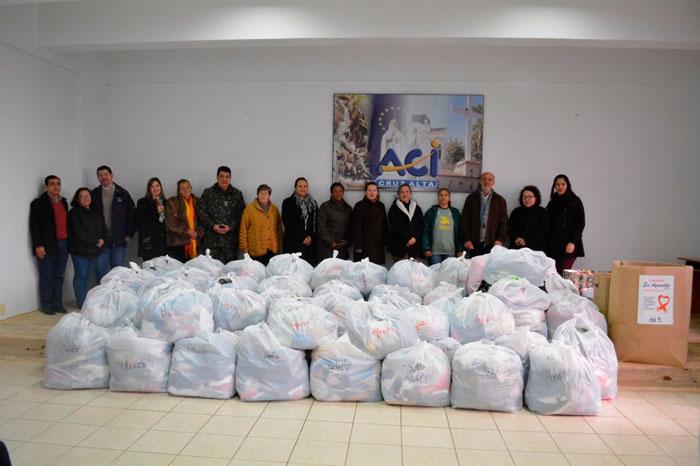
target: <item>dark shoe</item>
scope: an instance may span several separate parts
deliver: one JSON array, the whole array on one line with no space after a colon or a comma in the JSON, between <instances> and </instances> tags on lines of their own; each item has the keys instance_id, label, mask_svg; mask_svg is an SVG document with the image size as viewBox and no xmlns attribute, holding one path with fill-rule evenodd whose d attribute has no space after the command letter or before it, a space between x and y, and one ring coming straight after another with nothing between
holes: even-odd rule
<instances>
[{"instance_id":1,"label":"dark shoe","mask_svg":"<svg viewBox=\"0 0 700 466\"><path fill-rule=\"evenodd\" d=\"M59 305L55 310L56 313L60 313L64 314L68 312L66 308L62 305Z\"/></svg>"},{"instance_id":2,"label":"dark shoe","mask_svg":"<svg viewBox=\"0 0 700 466\"><path fill-rule=\"evenodd\" d=\"M39 309L43 314L48 315L55 315L56 313L54 310L50 309L41 308Z\"/></svg>"}]
</instances>

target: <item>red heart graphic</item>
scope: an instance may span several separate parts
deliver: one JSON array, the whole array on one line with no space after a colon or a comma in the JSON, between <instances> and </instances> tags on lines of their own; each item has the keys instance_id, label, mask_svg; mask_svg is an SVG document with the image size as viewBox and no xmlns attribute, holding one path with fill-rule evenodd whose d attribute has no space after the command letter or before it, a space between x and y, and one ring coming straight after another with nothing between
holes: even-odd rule
<instances>
[{"instance_id":1,"label":"red heart graphic","mask_svg":"<svg viewBox=\"0 0 700 466\"><path fill-rule=\"evenodd\" d=\"M664 313L668 313L668 311L667 307L670 302L670 296L666 295L659 295L657 301L658 299L659 307L657 308L657 312L663 311Z\"/></svg>"}]
</instances>

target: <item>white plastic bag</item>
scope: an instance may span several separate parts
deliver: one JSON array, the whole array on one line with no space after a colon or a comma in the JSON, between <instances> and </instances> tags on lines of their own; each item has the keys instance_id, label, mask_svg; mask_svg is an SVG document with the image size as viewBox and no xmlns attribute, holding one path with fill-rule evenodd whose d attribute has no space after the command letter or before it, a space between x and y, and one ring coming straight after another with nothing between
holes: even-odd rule
<instances>
[{"instance_id":1,"label":"white plastic bag","mask_svg":"<svg viewBox=\"0 0 700 466\"><path fill-rule=\"evenodd\" d=\"M428 305L422 305L418 304L412 306L407 309L413 320L419 339L424 341L428 341L449 337L449 319L447 313L441 309Z\"/></svg>"},{"instance_id":2,"label":"white plastic bag","mask_svg":"<svg viewBox=\"0 0 700 466\"><path fill-rule=\"evenodd\" d=\"M450 335L462 344L487 339L491 340L513 332L515 327L513 316L498 298L483 292L475 292L461 302L450 316Z\"/></svg>"},{"instance_id":3,"label":"white plastic bag","mask_svg":"<svg viewBox=\"0 0 700 466\"><path fill-rule=\"evenodd\" d=\"M535 286L525 279L514 276L510 276L497 281L489 288L488 293L493 295L500 299L511 310L535 310L546 311L550 305L549 297L546 292Z\"/></svg>"},{"instance_id":4,"label":"white plastic bag","mask_svg":"<svg viewBox=\"0 0 700 466\"><path fill-rule=\"evenodd\" d=\"M387 284L403 286L408 288L413 292L422 297L437 286L437 276L434 270L431 269L421 262L411 258L396 262L391 268L388 273L387 280Z\"/></svg>"},{"instance_id":5,"label":"white plastic bag","mask_svg":"<svg viewBox=\"0 0 700 466\"><path fill-rule=\"evenodd\" d=\"M614 399L617 394L617 383L618 363L614 345L606 334L601 329L584 317L579 316L560 325L551 340L569 345L579 350L592 365L601 390L601 398L607 400Z\"/></svg>"},{"instance_id":6,"label":"white plastic bag","mask_svg":"<svg viewBox=\"0 0 700 466\"><path fill-rule=\"evenodd\" d=\"M494 341L497 345L506 347L512 349L520 357L523 364L524 372L524 380L527 380L527 376L529 368L529 355L531 350L538 346L545 345L549 343L546 337L541 334L530 331L526 328L522 327L518 328L516 327L515 331L511 334L499 337Z\"/></svg>"},{"instance_id":7,"label":"white plastic bag","mask_svg":"<svg viewBox=\"0 0 700 466\"><path fill-rule=\"evenodd\" d=\"M423 297L423 304L428 305L440 299L453 295L459 295L460 298L463 297L464 287L459 287L447 282L443 281L430 291Z\"/></svg>"},{"instance_id":8,"label":"white plastic bag","mask_svg":"<svg viewBox=\"0 0 700 466\"><path fill-rule=\"evenodd\" d=\"M435 300L430 302L429 305L440 309L447 313L448 316L452 314L457 307L462 301L464 297L461 290L459 290L445 295Z\"/></svg>"},{"instance_id":9,"label":"white plastic bag","mask_svg":"<svg viewBox=\"0 0 700 466\"><path fill-rule=\"evenodd\" d=\"M514 249L510 249L500 246L494 246L489 254L489 258L484 271L484 278L488 283L493 284L503 278L513 275L526 279L535 286L542 286L546 275L554 266L554 260L546 256L544 252L540 251L534 251L528 248Z\"/></svg>"},{"instance_id":10,"label":"white plastic bag","mask_svg":"<svg viewBox=\"0 0 700 466\"><path fill-rule=\"evenodd\" d=\"M473 258L471 260L468 276L466 290L469 295L479 289L484 278L485 269L488 263L489 255L481 255Z\"/></svg>"},{"instance_id":11,"label":"white plastic bag","mask_svg":"<svg viewBox=\"0 0 700 466\"><path fill-rule=\"evenodd\" d=\"M265 322L245 328L241 336L237 349L238 355L236 377L236 389L241 400L248 401L298 400L306 397L310 394L309 377L309 371L304 352L286 347L280 343Z\"/></svg>"},{"instance_id":12,"label":"white plastic bag","mask_svg":"<svg viewBox=\"0 0 700 466\"><path fill-rule=\"evenodd\" d=\"M380 361L363 352L352 344L348 336L344 335L335 340L323 343L313 351L310 372L311 393L316 400L325 401L358 401L369 402L382 400L380 385L381 365Z\"/></svg>"},{"instance_id":13,"label":"white plastic bag","mask_svg":"<svg viewBox=\"0 0 700 466\"><path fill-rule=\"evenodd\" d=\"M431 343L441 349L448 357L451 363L455 353L462 345L458 341L453 338L448 336L429 341Z\"/></svg>"},{"instance_id":14,"label":"white plastic bag","mask_svg":"<svg viewBox=\"0 0 700 466\"><path fill-rule=\"evenodd\" d=\"M212 302L208 295L197 290L177 288L173 287L168 290L153 306L142 309L142 323L140 335L143 337L160 339L171 343L183 338L191 337L202 332L212 332L214 327Z\"/></svg>"},{"instance_id":15,"label":"white plastic bag","mask_svg":"<svg viewBox=\"0 0 700 466\"><path fill-rule=\"evenodd\" d=\"M550 336L554 335L558 326L569 320L579 316L585 317L598 326L607 334L607 321L603 315L592 301L575 293L567 291L556 291L549 294L551 304L546 314L548 333Z\"/></svg>"},{"instance_id":16,"label":"white plastic bag","mask_svg":"<svg viewBox=\"0 0 700 466\"><path fill-rule=\"evenodd\" d=\"M443 351L434 345L423 341L418 341L412 346L400 349L388 355L382 363L381 385L383 398L387 404L417 406L442 407L450 404L450 388L451 370L449 358Z\"/></svg>"},{"instance_id":17,"label":"white plastic bag","mask_svg":"<svg viewBox=\"0 0 700 466\"><path fill-rule=\"evenodd\" d=\"M471 264L471 260L466 257L466 253L464 252L458 257L449 257L442 262L437 269L437 280L440 282L446 282L463 289L467 284Z\"/></svg>"},{"instance_id":18,"label":"white plastic bag","mask_svg":"<svg viewBox=\"0 0 700 466\"><path fill-rule=\"evenodd\" d=\"M198 291L206 292L213 278L208 272L198 268L193 268L186 265L173 270L163 275L166 277L183 280L190 282Z\"/></svg>"},{"instance_id":19,"label":"white plastic bag","mask_svg":"<svg viewBox=\"0 0 700 466\"><path fill-rule=\"evenodd\" d=\"M143 262L142 267L143 269L148 270L155 274L157 276L161 276L173 270L176 270L183 266L183 263L176 259L169 256L170 255L165 255L148 260Z\"/></svg>"},{"instance_id":20,"label":"white plastic bag","mask_svg":"<svg viewBox=\"0 0 700 466\"><path fill-rule=\"evenodd\" d=\"M334 315L304 299L290 298L282 298L270 305L269 312L266 322L281 344L291 348L303 350L312 349L325 342L335 340L338 335L338 320Z\"/></svg>"},{"instance_id":21,"label":"white plastic bag","mask_svg":"<svg viewBox=\"0 0 700 466\"><path fill-rule=\"evenodd\" d=\"M369 302L384 304L389 304L400 309L405 309L413 305L422 303L422 298L407 288L399 285L394 285L382 284L376 286L371 292L369 298Z\"/></svg>"},{"instance_id":22,"label":"white plastic bag","mask_svg":"<svg viewBox=\"0 0 700 466\"><path fill-rule=\"evenodd\" d=\"M342 270L350 261L337 258L338 254L338 250L334 250L332 257L324 259L316 266L311 275L310 283L311 287L315 290L326 282L340 278Z\"/></svg>"},{"instance_id":23,"label":"white plastic bag","mask_svg":"<svg viewBox=\"0 0 700 466\"><path fill-rule=\"evenodd\" d=\"M259 283L257 291L261 294L273 298L284 296L311 297L312 291L308 284L298 277L289 275L278 275L264 279Z\"/></svg>"},{"instance_id":24,"label":"white plastic bag","mask_svg":"<svg viewBox=\"0 0 700 466\"><path fill-rule=\"evenodd\" d=\"M224 265L221 261L212 257L209 249L206 249L205 254L196 256L185 263L186 267L198 269L204 271L212 278L218 277L223 273Z\"/></svg>"},{"instance_id":25,"label":"white plastic bag","mask_svg":"<svg viewBox=\"0 0 700 466\"><path fill-rule=\"evenodd\" d=\"M95 287L88 292L82 308L82 315L92 323L101 327L108 328L114 328L132 325L138 326L139 322L138 308L139 298L127 287L121 287L119 280L113 280L109 282Z\"/></svg>"},{"instance_id":26,"label":"white plastic bag","mask_svg":"<svg viewBox=\"0 0 700 466\"><path fill-rule=\"evenodd\" d=\"M520 358L512 349L496 345L490 341L479 341L466 344L456 351L452 364L452 381L451 402L453 407L470 409L512 412L518 411L522 408L523 396L523 366Z\"/></svg>"},{"instance_id":27,"label":"white plastic bag","mask_svg":"<svg viewBox=\"0 0 700 466\"><path fill-rule=\"evenodd\" d=\"M341 272L341 279L346 283L352 286L361 292L365 297L369 295L376 286L386 283L388 271L385 267L374 263L370 262L369 258L365 258L357 262L348 262Z\"/></svg>"},{"instance_id":28,"label":"white plastic bag","mask_svg":"<svg viewBox=\"0 0 700 466\"><path fill-rule=\"evenodd\" d=\"M221 288L231 288L239 290L249 290L257 293L258 283L250 277L240 277L230 272L223 275L214 280L209 286L207 290L209 294L216 291Z\"/></svg>"},{"instance_id":29,"label":"white plastic bag","mask_svg":"<svg viewBox=\"0 0 700 466\"><path fill-rule=\"evenodd\" d=\"M134 294L137 295L141 292L142 288L155 277L155 274L149 270L142 269L135 263L131 262L129 267L117 266L110 270L101 280L100 284L107 284L113 281L117 281L120 287L126 288Z\"/></svg>"},{"instance_id":30,"label":"white plastic bag","mask_svg":"<svg viewBox=\"0 0 700 466\"><path fill-rule=\"evenodd\" d=\"M341 335L347 333L347 316L351 307L357 302L365 302L362 300L353 300L341 295L326 295L324 296L332 296L326 300L327 307L325 309L336 317L338 321L338 334Z\"/></svg>"},{"instance_id":31,"label":"white plastic bag","mask_svg":"<svg viewBox=\"0 0 700 466\"><path fill-rule=\"evenodd\" d=\"M559 291L568 291L575 294L578 294L578 289L571 280L565 279L558 274L554 271L547 274L545 278L545 286L547 293L553 293Z\"/></svg>"},{"instance_id":32,"label":"white plastic bag","mask_svg":"<svg viewBox=\"0 0 700 466\"><path fill-rule=\"evenodd\" d=\"M265 278L266 270L265 265L258 261L253 260L249 254L245 253L242 260L235 260L227 263L224 268L225 273L231 273L237 276L250 278L257 282L259 282Z\"/></svg>"},{"instance_id":33,"label":"white plastic bag","mask_svg":"<svg viewBox=\"0 0 700 466\"><path fill-rule=\"evenodd\" d=\"M545 312L537 309L525 309L521 310L509 310L513 316L516 328L523 327L533 332L536 332L546 337L548 336L548 332Z\"/></svg>"},{"instance_id":34,"label":"white plastic bag","mask_svg":"<svg viewBox=\"0 0 700 466\"><path fill-rule=\"evenodd\" d=\"M337 294L345 296L353 300L363 299L362 293L355 288L345 283L338 279L333 279L326 282L314 289L313 293L313 297L316 297L331 294Z\"/></svg>"},{"instance_id":35,"label":"white plastic bag","mask_svg":"<svg viewBox=\"0 0 700 466\"><path fill-rule=\"evenodd\" d=\"M107 345L107 354L111 376L109 386L112 391L156 392L166 392L171 358L172 344L161 340L139 337L134 329L127 328L111 336Z\"/></svg>"},{"instance_id":36,"label":"white plastic bag","mask_svg":"<svg viewBox=\"0 0 700 466\"><path fill-rule=\"evenodd\" d=\"M106 347L111 331L92 324L79 313L74 312L66 315L49 331L46 342L46 364L43 385L47 388L67 390L75 389L104 388L109 385L109 369L106 352Z\"/></svg>"},{"instance_id":37,"label":"white plastic bag","mask_svg":"<svg viewBox=\"0 0 700 466\"><path fill-rule=\"evenodd\" d=\"M350 305L346 315L346 324L351 342L360 349L378 359L382 359L391 352L412 345L419 339L414 324L409 314L401 311L390 305L374 303L367 303L363 301L355 301Z\"/></svg>"},{"instance_id":38,"label":"white plastic bag","mask_svg":"<svg viewBox=\"0 0 700 466\"><path fill-rule=\"evenodd\" d=\"M270 277L282 275L287 275L294 276L302 280L307 284L309 284L314 268L307 262L301 258L302 253L293 253L289 254L280 254L271 258L266 268L266 277Z\"/></svg>"},{"instance_id":39,"label":"white plastic bag","mask_svg":"<svg viewBox=\"0 0 700 466\"><path fill-rule=\"evenodd\" d=\"M268 304L265 298L250 290L239 290L231 288L222 288L211 295L213 307L213 315L215 328L222 328L231 331L241 330L248 326L256 324L265 320L267 313Z\"/></svg>"},{"instance_id":40,"label":"white plastic bag","mask_svg":"<svg viewBox=\"0 0 700 466\"><path fill-rule=\"evenodd\" d=\"M204 332L195 336L178 340L174 347L168 381L168 392L174 395L221 399L231 399L235 393L234 380L236 353L234 344L223 335L209 332Z\"/></svg>"},{"instance_id":41,"label":"white plastic bag","mask_svg":"<svg viewBox=\"0 0 700 466\"><path fill-rule=\"evenodd\" d=\"M577 350L568 345L558 342L554 342L534 348L530 351L530 368L525 393L525 401L529 409L534 412L547 415L598 415L601 410L601 393L592 364Z\"/></svg>"}]
</instances>

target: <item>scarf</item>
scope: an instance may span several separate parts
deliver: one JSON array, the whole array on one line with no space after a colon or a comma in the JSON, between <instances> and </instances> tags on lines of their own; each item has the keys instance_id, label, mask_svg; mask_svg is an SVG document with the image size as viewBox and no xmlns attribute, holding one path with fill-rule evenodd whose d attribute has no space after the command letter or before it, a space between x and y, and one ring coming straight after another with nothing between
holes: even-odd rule
<instances>
[{"instance_id":1,"label":"scarf","mask_svg":"<svg viewBox=\"0 0 700 466\"><path fill-rule=\"evenodd\" d=\"M192 196L188 201L183 199L184 205L185 203L186 215L189 229L195 230L194 208ZM197 243L196 239L191 239L185 246L185 253L186 257L191 258L196 257Z\"/></svg>"},{"instance_id":2,"label":"scarf","mask_svg":"<svg viewBox=\"0 0 700 466\"><path fill-rule=\"evenodd\" d=\"M412 220L412 218L415 212L417 205L417 204L414 200L410 200L408 210L405 205L400 199L396 199L396 204L399 209L400 210L405 214L408 216L409 220Z\"/></svg>"},{"instance_id":3,"label":"scarf","mask_svg":"<svg viewBox=\"0 0 700 466\"><path fill-rule=\"evenodd\" d=\"M310 216L314 215L317 209L317 204L313 197L309 194L302 198L295 193L294 196L297 205L300 209L302 214L302 218L304 222L304 230L309 231L308 224Z\"/></svg>"}]
</instances>

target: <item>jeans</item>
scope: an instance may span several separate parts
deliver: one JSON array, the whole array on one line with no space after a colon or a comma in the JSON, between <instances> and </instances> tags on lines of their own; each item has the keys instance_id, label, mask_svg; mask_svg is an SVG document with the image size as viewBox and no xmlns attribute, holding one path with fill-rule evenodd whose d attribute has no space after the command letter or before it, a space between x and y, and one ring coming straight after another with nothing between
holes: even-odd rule
<instances>
[{"instance_id":1,"label":"jeans","mask_svg":"<svg viewBox=\"0 0 700 466\"><path fill-rule=\"evenodd\" d=\"M88 283L90 278L93 266L97 263L97 258L91 257L85 257L73 255L72 258L74 269L74 273L73 286L78 308L82 308L87 292Z\"/></svg>"},{"instance_id":2,"label":"jeans","mask_svg":"<svg viewBox=\"0 0 700 466\"><path fill-rule=\"evenodd\" d=\"M101 254L97 257L96 264L96 280L98 284L102 281L101 280L112 268L123 265L126 252L126 246L121 246L115 245L109 246L105 245Z\"/></svg>"},{"instance_id":3,"label":"jeans","mask_svg":"<svg viewBox=\"0 0 700 466\"><path fill-rule=\"evenodd\" d=\"M39 267L39 289L41 305L42 310L51 311L55 311L62 308L64 279L68 255L68 251L67 240L57 241L58 250L57 254L47 255L42 259L38 259Z\"/></svg>"},{"instance_id":4,"label":"jeans","mask_svg":"<svg viewBox=\"0 0 700 466\"><path fill-rule=\"evenodd\" d=\"M429 258L429 265L433 265L438 264L450 257L454 257L454 255L444 254L432 254Z\"/></svg>"}]
</instances>

